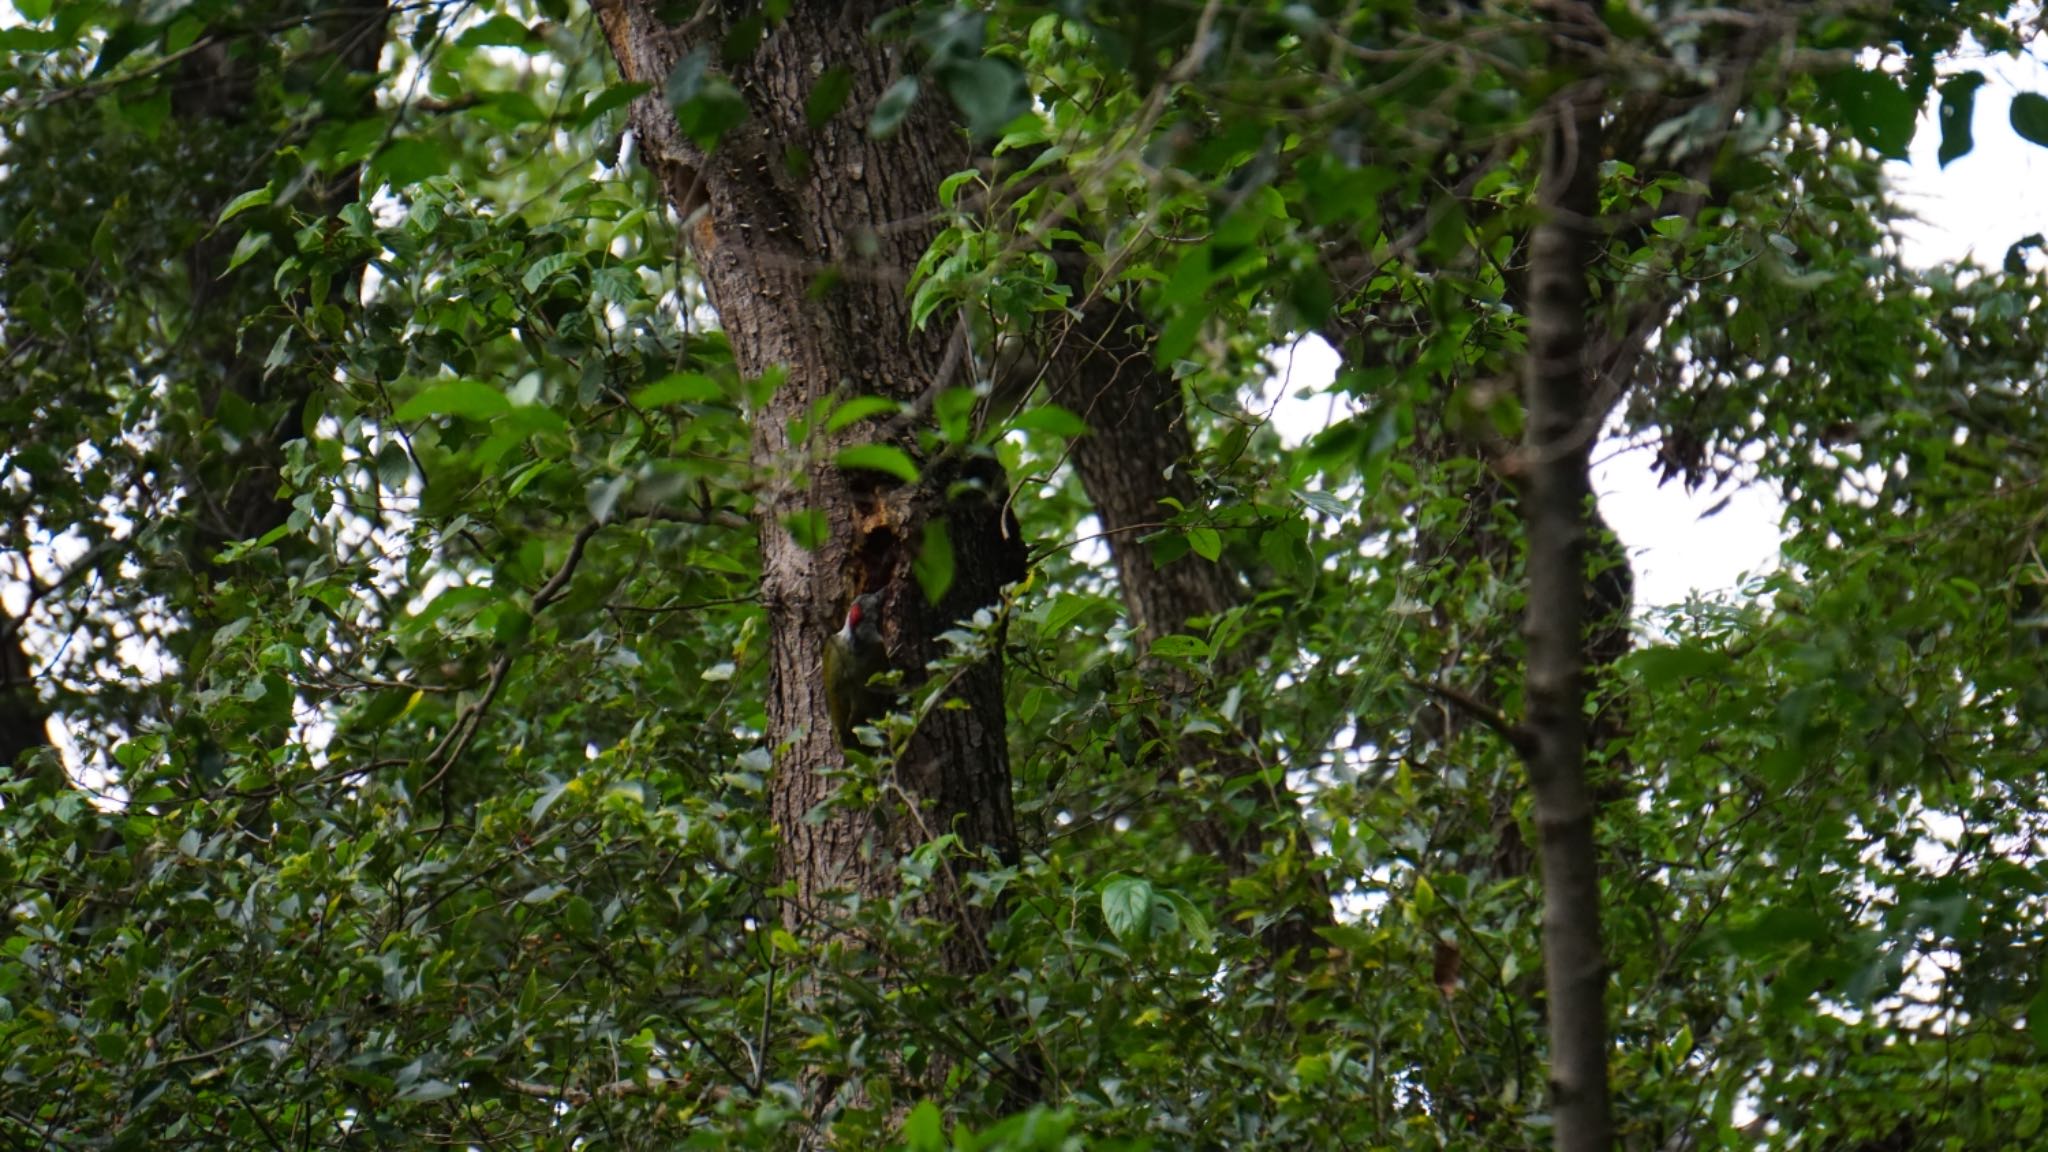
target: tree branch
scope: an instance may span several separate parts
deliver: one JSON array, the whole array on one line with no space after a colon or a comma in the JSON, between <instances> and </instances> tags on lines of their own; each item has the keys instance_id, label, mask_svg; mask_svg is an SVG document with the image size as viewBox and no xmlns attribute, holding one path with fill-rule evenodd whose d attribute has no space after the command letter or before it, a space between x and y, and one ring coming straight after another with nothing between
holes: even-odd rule
<instances>
[{"instance_id":1,"label":"tree branch","mask_svg":"<svg viewBox=\"0 0 2048 1152\"><path fill-rule=\"evenodd\" d=\"M1406 681L1409 685L1439 698L1492 729L1501 736L1519 753L1526 755L1534 749L1534 737L1527 729L1513 721L1497 708L1459 689L1447 685L1406 677Z\"/></svg>"}]
</instances>

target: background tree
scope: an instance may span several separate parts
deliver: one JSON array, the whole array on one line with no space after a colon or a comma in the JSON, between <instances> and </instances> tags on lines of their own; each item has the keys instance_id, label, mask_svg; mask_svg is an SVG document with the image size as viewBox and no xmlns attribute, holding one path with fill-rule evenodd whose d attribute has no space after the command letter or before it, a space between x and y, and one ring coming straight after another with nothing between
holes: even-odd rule
<instances>
[{"instance_id":1,"label":"background tree","mask_svg":"<svg viewBox=\"0 0 2048 1152\"><path fill-rule=\"evenodd\" d=\"M1969 151L1977 51L2022 52L2032 30L1993 5L1457 8L1290 6L576 5L25 5L7 29L0 334L6 347L0 753L0 865L12 910L0 973L0 1126L28 1146L943 1146L949 1121L968 1147L1869 1147L2028 1142L2040 1122L2038 515L2041 271L2024 244L1999 269L1907 267L1880 168L1937 98L1946 160ZM1786 567L1742 596L1645 613L1631 652L1627 571L1585 501L1584 454L1610 415L1688 484L1753 472L1786 498ZM882 592L898 712L843 750L827 724L816 658L852 596ZM1319 432L1283 438L1260 395L1280 349L1314 332L1344 358ZM2021 95L2010 130L2048 142L2041 96Z\"/></svg>"}]
</instances>

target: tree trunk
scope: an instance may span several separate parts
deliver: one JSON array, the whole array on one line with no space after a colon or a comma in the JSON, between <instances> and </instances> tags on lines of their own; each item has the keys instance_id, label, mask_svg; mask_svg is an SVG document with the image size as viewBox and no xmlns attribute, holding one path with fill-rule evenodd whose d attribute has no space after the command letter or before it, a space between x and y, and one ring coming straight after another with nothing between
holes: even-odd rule
<instances>
[{"instance_id":1,"label":"tree trunk","mask_svg":"<svg viewBox=\"0 0 2048 1152\"><path fill-rule=\"evenodd\" d=\"M1520 470L1525 480L1524 514L1527 527L1527 761L1533 787L1544 895L1543 940L1550 1043L1552 1108L1559 1152L1605 1152L1611 1143L1599 877L1593 795L1588 785L1584 631L1588 594L1586 569L1591 491L1588 475L1589 446L1599 431L1588 385L1589 268L1598 252L1597 221L1602 99L1597 84L1570 87L1554 104L1539 187L1540 220L1531 239L1529 334L1526 368L1527 421Z\"/></svg>"},{"instance_id":2,"label":"tree trunk","mask_svg":"<svg viewBox=\"0 0 2048 1152\"><path fill-rule=\"evenodd\" d=\"M880 590L890 662L912 684L947 647L938 634L999 599L1000 586L1021 575L1021 548L993 502L945 499L942 474L911 484L834 466L835 450L879 436L876 422L799 442L791 427L834 393L890 397L908 403L945 380L949 331L913 331L905 285L936 231L937 185L969 162L965 138L927 98L884 140L870 138L865 120L887 88L913 65L866 33L888 5L799 3L728 73L748 116L708 152L686 136L661 93L673 69L697 48L717 54L727 32L715 7L672 29L651 0L603 0L598 12L625 79L653 85L630 112L646 160L679 213L701 208L690 237L702 278L745 376L782 375L765 408L754 415L753 457L764 484L758 507L765 604L771 623L768 744L778 751L772 794L788 928L802 933L830 923L845 895L871 902L897 893L897 860L916 845L951 833L966 853L1012 854L1015 846L999 660L985 659L953 674L947 692L966 706L928 711L872 806L841 803L831 773L846 762L828 718L820 670L823 646L856 594ZM985 966L986 909L969 908L949 871L912 910L949 928L935 948L949 971L970 973ZM911 569L932 524L944 524L957 567L950 590L936 606L926 602ZM851 89L839 112L814 127L805 110L821 74L843 68ZM813 517L821 539L806 549L787 525Z\"/></svg>"},{"instance_id":3,"label":"tree trunk","mask_svg":"<svg viewBox=\"0 0 2048 1152\"><path fill-rule=\"evenodd\" d=\"M1154 364L1151 334L1139 315L1111 301L1097 301L1052 341L1046 376L1054 399L1084 417L1091 431L1073 444L1072 460L1099 521L1118 574L1119 589L1141 645L1148 647L1160 637L1190 631L1194 620L1219 616L1239 603L1239 589L1227 568L1190 553L1164 565L1156 562L1144 538L1149 528L1173 514L1171 501L1192 509L1200 500L1187 468L1194 451L1180 384ZM1186 836L1193 849L1218 861L1233 879L1255 872L1268 822L1298 823L1301 815L1283 777L1252 793L1264 801L1263 811L1241 824L1214 812L1187 825ZM1313 929L1333 923L1327 895L1318 875L1310 874L1307 898L1269 911L1265 937L1274 950L1306 960L1315 941ZM1254 758L1199 737L1181 739L1174 766L1199 763L1216 784L1262 771ZM1217 661L1218 678L1233 678L1257 659L1259 651L1246 642L1226 651ZM1192 685L1172 684L1178 694Z\"/></svg>"},{"instance_id":4,"label":"tree trunk","mask_svg":"<svg viewBox=\"0 0 2048 1152\"><path fill-rule=\"evenodd\" d=\"M21 632L21 623L0 609L0 781L11 779L20 759L26 754L49 745L47 722L50 715L36 688L32 665Z\"/></svg>"}]
</instances>

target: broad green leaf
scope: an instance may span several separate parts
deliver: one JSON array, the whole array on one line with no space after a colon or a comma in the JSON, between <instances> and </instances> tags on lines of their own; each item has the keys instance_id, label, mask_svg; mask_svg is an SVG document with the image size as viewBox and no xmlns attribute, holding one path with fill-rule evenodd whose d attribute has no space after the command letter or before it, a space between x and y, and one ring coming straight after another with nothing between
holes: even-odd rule
<instances>
[{"instance_id":1,"label":"broad green leaf","mask_svg":"<svg viewBox=\"0 0 2048 1152\"><path fill-rule=\"evenodd\" d=\"M583 255L576 252L564 252L542 257L529 264L522 277L522 286L530 293L538 292L542 286L555 276L570 268L582 265Z\"/></svg>"},{"instance_id":2,"label":"broad green leaf","mask_svg":"<svg viewBox=\"0 0 2048 1152\"><path fill-rule=\"evenodd\" d=\"M970 133L980 137L994 136L1011 121L1028 109L1028 95L1023 76L1011 62L997 57L982 57L967 63L949 66L942 73L948 94L965 118Z\"/></svg>"},{"instance_id":3,"label":"broad green leaf","mask_svg":"<svg viewBox=\"0 0 2048 1152\"><path fill-rule=\"evenodd\" d=\"M1060 637L1073 622L1099 602L1093 598L1079 594L1063 592L1053 597L1046 609L1041 634L1049 638Z\"/></svg>"},{"instance_id":4,"label":"broad green leaf","mask_svg":"<svg viewBox=\"0 0 2048 1152\"><path fill-rule=\"evenodd\" d=\"M432 416L458 416L475 420L488 420L505 415L512 410L512 403L499 389L481 381L458 379L437 382L429 385L399 407L393 417L401 422L412 422Z\"/></svg>"},{"instance_id":5,"label":"broad green leaf","mask_svg":"<svg viewBox=\"0 0 2048 1152\"><path fill-rule=\"evenodd\" d=\"M1028 431L1035 431L1070 439L1087 434L1089 430L1085 421L1071 411L1056 404L1047 403L1032 406L1019 412L1010 422L1013 427Z\"/></svg>"},{"instance_id":6,"label":"broad green leaf","mask_svg":"<svg viewBox=\"0 0 2048 1152\"><path fill-rule=\"evenodd\" d=\"M398 187L414 185L448 171L451 159L448 151L439 145L415 137L401 137L390 141L380 150L370 166L373 179L380 179Z\"/></svg>"},{"instance_id":7,"label":"broad green leaf","mask_svg":"<svg viewBox=\"0 0 2048 1152\"><path fill-rule=\"evenodd\" d=\"M916 76L903 76L891 85L878 101L869 118L867 133L875 139L887 139L893 135L916 101L919 91L919 84Z\"/></svg>"},{"instance_id":8,"label":"broad green leaf","mask_svg":"<svg viewBox=\"0 0 2048 1152\"><path fill-rule=\"evenodd\" d=\"M955 552L946 520L936 517L926 522L920 549L913 566L913 571L928 602L938 604L951 588L955 578L956 564Z\"/></svg>"},{"instance_id":9,"label":"broad green leaf","mask_svg":"<svg viewBox=\"0 0 2048 1152\"><path fill-rule=\"evenodd\" d=\"M222 223L252 208L271 203L274 197L274 189L268 186L264 186L241 193L229 201L216 219L216 223Z\"/></svg>"},{"instance_id":10,"label":"broad green leaf","mask_svg":"<svg viewBox=\"0 0 2048 1152\"><path fill-rule=\"evenodd\" d=\"M920 474L912 458L902 449L890 444L870 443L847 447L836 454L835 462L842 469L875 471L889 475L905 483L916 483Z\"/></svg>"},{"instance_id":11,"label":"broad green leaf","mask_svg":"<svg viewBox=\"0 0 2048 1152\"><path fill-rule=\"evenodd\" d=\"M748 113L747 103L730 81L713 67L711 48L700 45L679 60L668 76L664 91L680 128L699 148L713 148L728 130L744 121Z\"/></svg>"},{"instance_id":12,"label":"broad green leaf","mask_svg":"<svg viewBox=\"0 0 2048 1152\"><path fill-rule=\"evenodd\" d=\"M246 232L239 238L226 270L230 272L240 267L261 252L270 247L273 238L269 232Z\"/></svg>"},{"instance_id":13,"label":"broad green leaf","mask_svg":"<svg viewBox=\"0 0 2048 1152\"><path fill-rule=\"evenodd\" d=\"M1126 943L1144 939L1150 932L1154 899L1153 889L1149 881L1139 877L1115 876L1103 884L1100 895L1100 904L1106 923L1112 934L1119 942Z\"/></svg>"},{"instance_id":14,"label":"broad green leaf","mask_svg":"<svg viewBox=\"0 0 2048 1152\"><path fill-rule=\"evenodd\" d=\"M577 116L577 127L588 127L605 114L628 104L634 99L651 90L652 86L644 83L619 83L610 85L591 95Z\"/></svg>"},{"instance_id":15,"label":"broad green leaf","mask_svg":"<svg viewBox=\"0 0 2048 1152\"><path fill-rule=\"evenodd\" d=\"M825 70L813 84L806 102L806 120L813 129L822 127L842 110L851 91L852 73L844 66L835 66Z\"/></svg>"},{"instance_id":16,"label":"broad green leaf","mask_svg":"<svg viewBox=\"0 0 2048 1152\"><path fill-rule=\"evenodd\" d=\"M882 397L857 395L835 409L825 423L827 433L835 433L869 418L896 412L901 407L895 401Z\"/></svg>"},{"instance_id":17,"label":"broad green leaf","mask_svg":"<svg viewBox=\"0 0 2048 1152\"><path fill-rule=\"evenodd\" d=\"M428 1102L450 1098L458 1094L458 1089L453 1085L437 1079L427 1079L408 1085L400 1090L397 1095L398 1099L416 1102Z\"/></svg>"},{"instance_id":18,"label":"broad green leaf","mask_svg":"<svg viewBox=\"0 0 2048 1152\"><path fill-rule=\"evenodd\" d=\"M784 515L781 522L798 546L808 551L817 549L823 545L827 537L829 526L824 514L816 509L804 509Z\"/></svg>"},{"instance_id":19,"label":"broad green leaf","mask_svg":"<svg viewBox=\"0 0 2048 1152\"><path fill-rule=\"evenodd\" d=\"M1196 637L1183 634L1171 634L1157 638L1150 648L1151 655L1191 660L1206 660L1212 653L1209 645Z\"/></svg>"},{"instance_id":20,"label":"broad green leaf","mask_svg":"<svg viewBox=\"0 0 2048 1152\"><path fill-rule=\"evenodd\" d=\"M1888 158L1904 158L1911 139L1918 112L1918 103L1912 93L1895 78L1885 73L1852 67L1836 71L1820 79L1821 89L1833 100L1856 139Z\"/></svg>"},{"instance_id":21,"label":"broad green leaf","mask_svg":"<svg viewBox=\"0 0 2048 1152\"><path fill-rule=\"evenodd\" d=\"M631 398L635 406L644 409L659 409L680 403L699 404L720 402L725 399L724 392L717 382L709 377L698 373L673 373L636 391Z\"/></svg>"},{"instance_id":22,"label":"broad green leaf","mask_svg":"<svg viewBox=\"0 0 2048 1152\"><path fill-rule=\"evenodd\" d=\"M499 13L465 30L456 40L458 46L469 48L488 46L501 46L527 48L531 41L537 48L538 42L526 24L506 14Z\"/></svg>"},{"instance_id":23,"label":"broad green leaf","mask_svg":"<svg viewBox=\"0 0 2048 1152\"><path fill-rule=\"evenodd\" d=\"M941 1113L935 1104L929 1100L923 1100L911 1109L903 1123L904 1144L907 1152L945 1152L944 1128Z\"/></svg>"},{"instance_id":24,"label":"broad green leaf","mask_svg":"<svg viewBox=\"0 0 2048 1152\"><path fill-rule=\"evenodd\" d=\"M1653 690L1692 679L1719 676L1730 667L1730 660L1725 653L1689 645L1660 645L1642 648L1632 654L1628 661L1646 689Z\"/></svg>"}]
</instances>

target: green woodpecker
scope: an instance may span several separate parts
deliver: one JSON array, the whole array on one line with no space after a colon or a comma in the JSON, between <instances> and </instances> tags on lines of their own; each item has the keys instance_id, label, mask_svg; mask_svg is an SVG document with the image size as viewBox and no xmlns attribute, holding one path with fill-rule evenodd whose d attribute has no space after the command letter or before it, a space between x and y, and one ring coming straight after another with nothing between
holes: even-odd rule
<instances>
[{"instance_id":1,"label":"green woodpecker","mask_svg":"<svg viewBox=\"0 0 2048 1152\"><path fill-rule=\"evenodd\" d=\"M885 694L869 685L870 678L887 668L887 653L878 625L881 596L879 592L859 596L849 605L842 629L827 639L823 657L824 682L828 711L841 746L855 745L854 728L875 718L882 710Z\"/></svg>"}]
</instances>

